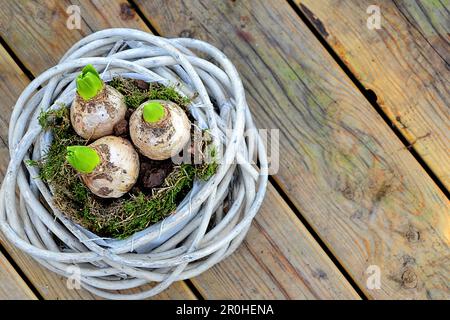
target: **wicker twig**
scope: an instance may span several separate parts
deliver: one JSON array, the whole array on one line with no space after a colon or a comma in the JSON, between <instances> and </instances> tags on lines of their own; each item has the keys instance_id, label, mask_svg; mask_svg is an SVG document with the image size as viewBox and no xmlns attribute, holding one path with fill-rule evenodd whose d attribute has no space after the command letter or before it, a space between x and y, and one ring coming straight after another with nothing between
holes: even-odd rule
<instances>
[{"instance_id":1,"label":"wicker twig","mask_svg":"<svg viewBox=\"0 0 450 320\"><path fill-rule=\"evenodd\" d=\"M57 65L47 70L31 82L18 99L10 119L9 136L10 161L0 192L0 228L10 242L33 257L50 270L65 276L71 276L76 267L83 287L100 296L113 299L142 299L155 295L167 288L172 282L193 277L208 269L229 255L239 246L262 202L267 185L268 167L265 149L254 125L245 98L243 86L235 67L220 50L204 42L193 39L166 39L133 29L107 29L87 36L72 47ZM189 110L200 126L209 129L214 144L220 156L217 173L206 183L197 182L173 215L125 240L101 239L71 221L53 205L51 191L45 183L35 178L39 173L37 168L25 166L28 159L41 159L51 142L51 134L43 132L37 120L39 112L65 104L70 106L75 94L75 78L80 68L89 63L93 64L107 80L117 75L175 86L180 93L195 98ZM133 294L121 294L114 291L138 287L150 282L158 282L152 289ZM201 52L208 60L196 56L191 50ZM259 166L250 163L255 159L259 160ZM16 188L21 192L17 202ZM218 109L213 109L212 98ZM223 209L226 201L228 210Z\"/></svg>"}]
</instances>

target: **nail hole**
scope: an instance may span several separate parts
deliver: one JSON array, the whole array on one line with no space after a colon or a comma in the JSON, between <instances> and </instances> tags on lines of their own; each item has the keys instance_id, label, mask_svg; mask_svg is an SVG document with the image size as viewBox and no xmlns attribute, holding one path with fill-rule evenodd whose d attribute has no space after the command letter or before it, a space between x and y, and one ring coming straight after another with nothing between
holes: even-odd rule
<instances>
[{"instance_id":1,"label":"nail hole","mask_svg":"<svg viewBox=\"0 0 450 320\"><path fill-rule=\"evenodd\" d=\"M366 91L367 99L372 103L376 103L377 101L377 97L376 93L372 90L371 89L367 89Z\"/></svg>"}]
</instances>

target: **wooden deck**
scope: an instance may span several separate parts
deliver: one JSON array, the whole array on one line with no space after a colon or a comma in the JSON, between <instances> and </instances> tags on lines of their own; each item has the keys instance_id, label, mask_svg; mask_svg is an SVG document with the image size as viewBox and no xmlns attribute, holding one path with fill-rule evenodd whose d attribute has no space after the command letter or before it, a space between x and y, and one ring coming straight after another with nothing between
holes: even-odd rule
<instances>
[{"instance_id":1,"label":"wooden deck","mask_svg":"<svg viewBox=\"0 0 450 320\"><path fill-rule=\"evenodd\" d=\"M450 86L449 1L322 0L222 1L111 0L77 1L16 1L0 0L0 94L0 175L4 174L8 162L7 129L12 108L21 91L34 77L55 64L73 43L92 32L109 27L131 27L168 37L193 37L208 41L224 51L236 65L243 79L249 105L259 128L280 128L280 169L272 178L265 201L245 241L235 254L200 276L188 281L177 283L155 298L163 299L450 299L450 207L448 198L450 183ZM69 290L64 279L48 271L13 247L0 234L0 299L96 299L94 295L82 290ZM66 28L67 8L71 3L81 8L81 30ZM378 4L381 11L381 29L370 30L366 25L368 6ZM375 289L367 286L372 266L378 267L381 273L381 287Z\"/></svg>"}]
</instances>

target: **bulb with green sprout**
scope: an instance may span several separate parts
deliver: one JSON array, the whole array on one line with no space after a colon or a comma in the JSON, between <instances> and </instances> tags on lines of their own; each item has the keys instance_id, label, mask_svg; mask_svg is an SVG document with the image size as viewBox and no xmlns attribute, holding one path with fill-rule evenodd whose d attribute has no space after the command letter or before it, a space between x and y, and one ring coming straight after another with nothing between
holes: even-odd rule
<instances>
[{"instance_id":1,"label":"bulb with green sprout","mask_svg":"<svg viewBox=\"0 0 450 320\"><path fill-rule=\"evenodd\" d=\"M126 108L123 95L111 86L105 84L101 79L97 71L93 66L89 64L84 67L76 79L77 91L76 95L70 110L70 116L72 125L77 134L82 137L89 140L94 140L104 136L111 135L115 125L125 118Z\"/></svg>"},{"instance_id":2,"label":"bulb with green sprout","mask_svg":"<svg viewBox=\"0 0 450 320\"><path fill-rule=\"evenodd\" d=\"M134 144L142 154L151 159L156 160L162 160L167 159L179 153L190 139L190 128L191 124L185 112L176 104L170 101L156 100L153 100L142 103L133 113L129 120L130 136Z\"/></svg>"},{"instance_id":3,"label":"bulb with green sprout","mask_svg":"<svg viewBox=\"0 0 450 320\"><path fill-rule=\"evenodd\" d=\"M99 139L87 146L68 146L66 158L68 162L75 170L79 172L83 181L90 190L96 195L103 198L119 198L130 190L137 181L139 173L139 157L132 145L128 140L114 136L106 136Z\"/></svg>"}]
</instances>

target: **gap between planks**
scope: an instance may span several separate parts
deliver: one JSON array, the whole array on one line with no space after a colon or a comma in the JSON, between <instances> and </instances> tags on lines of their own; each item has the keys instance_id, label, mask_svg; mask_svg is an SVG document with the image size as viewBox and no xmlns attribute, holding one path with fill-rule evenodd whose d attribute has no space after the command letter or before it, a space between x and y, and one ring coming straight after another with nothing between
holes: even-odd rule
<instances>
[{"instance_id":1,"label":"gap between planks","mask_svg":"<svg viewBox=\"0 0 450 320\"><path fill-rule=\"evenodd\" d=\"M276 191L282 198L290 209L292 210L299 220L305 227L311 235L316 242L318 244L328 257L336 266L341 273L349 283L355 291L362 299L367 300L367 297L345 268L340 262L339 260L326 245L320 237L314 228L307 220L302 214L289 197L283 189L277 179L272 176L269 176L269 180L272 185ZM165 36L159 33L156 28L152 25L151 21L148 19L134 0L128 0L131 6L135 9L137 13L140 17L153 33L160 36Z\"/></svg>"},{"instance_id":2,"label":"gap between planks","mask_svg":"<svg viewBox=\"0 0 450 320\"><path fill-rule=\"evenodd\" d=\"M201 275L196 278L201 279L207 279L207 281L197 280L195 278L191 280L185 281L188 288L194 293L197 298L203 299L202 293L207 296L211 296L213 298L227 298L226 296L222 296L220 290L212 285L213 289L203 285L202 283L213 283L216 276L209 276ZM269 193L275 196L278 202L277 209L280 209L280 211L289 211L290 209L286 204L282 202L281 196L275 195L274 192L277 193L269 186ZM328 273L332 278L336 276L342 276L337 274L333 275L333 270L330 274L330 269L325 265L330 263L326 258L322 260L324 264L323 269L318 269L322 271L312 271L315 272L320 272L318 273L325 272L325 277ZM250 243L246 241L243 245L247 254L255 249L251 250L254 246ZM260 289L268 295L272 293L266 288L261 287ZM357 298L358 296L356 293L351 295L346 295L347 298ZM232 261L231 263L231 270L236 271L234 268L237 268ZM254 226L249 234L255 236ZM287 290L284 294L286 295L286 298L290 297L291 292L290 294ZM238 297L239 293L236 291L233 293L234 297ZM324 292L319 295L314 296L317 298L323 297ZM304 234L306 229L300 229L301 232L298 234ZM232 256L229 260L238 260L237 258ZM314 250L321 252L319 248L315 247ZM308 238L309 234L306 234L307 239L312 240L312 237ZM348 289L350 293L352 289L350 285ZM315 289L310 287L309 290L313 291L317 289ZM241 298L251 298L249 295ZM286 286L286 282L280 285L282 286ZM258 284L252 283L255 287ZM271 298L275 298L278 296L275 295ZM333 296L328 296L328 298L333 298ZM264 296L260 296L260 298L264 298ZM339 291L337 291L338 296L339 296ZM266 207L266 213L268 210ZM312 243L309 243L310 246ZM264 210L264 206L262 209Z\"/></svg>"},{"instance_id":3,"label":"gap between planks","mask_svg":"<svg viewBox=\"0 0 450 320\"><path fill-rule=\"evenodd\" d=\"M320 237L314 229L308 222L299 210L295 206L287 194L283 190L278 181L271 176L269 176L269 181L288 206L294 213L300 221L305 227L317 243L328 257L335 265L352 287L363 300L368 298L355 282L348 272L339 261L337 258L324 243ZM128 0L131 6L147 26L151 30L153 34L160 36L165 36L158 32L151 22L145 15L136 3L136 2L132 0Z\"/></svg>"},{"instance_id":4,"label":"gap between planks","mask_svg":"<svg viewBox=\"0 0 450 320\"><path fill-rule=\"evenodd\" d=\"M36 299L40 300L41 297L37 291L23 274L17 268L13 260L11 260L6 251L5 252L1 246L0 247L0 300L36 300Z\"/></svg>"},{"instance_id":5,"label":"gap between planks","mask_svg":"<svg viewBox=\"0 0 450 320\"><path fill-rule=\"evenodd\" d=\"M48 298L53 299L102 299L83 289L79 290L67 290L66 285L65 278L53 273L46 269L24 253L13 247L0 233L0 252L3 252L6 258L10 263L12 268L20 275L33 293L38 299L44 299ZM0 36L0 51L3 59L9 60L8 65L19 74L22 73L19 87L26 85L36 77L33 74L23 63L17 56L12 48L8 46L4 38ZM201 297L196 296L187 283L182 281L175 283L170 287L154 298L171 299L167 292L172 292L175 299L204 299ZM0 137L2 143L7 148L8 144L6 139L8 121L5 119L0 119L6 125L2 125L2 129L6 130ZM131 293L139 291L142 287L147 289L151 286L147 285L136 289L126 290L120 290L121 293ZM1 164L1 177L3 177L6 169L7 162ZM7 149L2 157L2 162L10 158ZM52 285L54 289L50 289L45 282ZM39 282L39 288L34 284ZM7 115L2 113L1 118ZM27 269L22 268L27 265ZM46 278L47 281L41 281ZM16 261L13 256L17 259Z\"/></svg>"}]
</instances>

